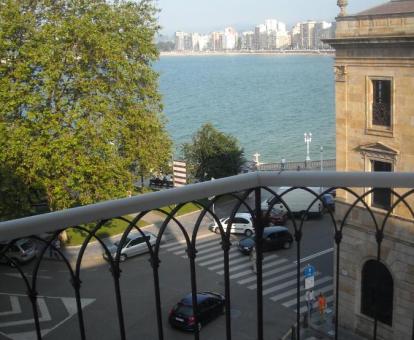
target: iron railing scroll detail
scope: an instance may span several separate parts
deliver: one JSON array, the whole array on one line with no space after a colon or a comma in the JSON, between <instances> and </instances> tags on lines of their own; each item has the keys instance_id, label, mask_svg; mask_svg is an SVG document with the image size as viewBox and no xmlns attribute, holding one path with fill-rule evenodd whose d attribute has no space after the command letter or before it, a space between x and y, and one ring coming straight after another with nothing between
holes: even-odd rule
<instances>
[{"instance_id":1,"label":"iron railing scroll detail","mask_svg":"<svg viewBox=\"0 0 414 340\"><path fill-rule=\"evenodd\" d=\"M201 285L197 277L198 257L201 249L200 240L208 234L206 223L211 222L218 226L215 242L217 256L222 257L223 293L225 300L225 339L232 339L232 276L231 254L239 238L230 233L238 212L248 213L252 220L256 253L256 325L254 339L265 340L264 301L263 279L266 273L263 232L273 207L282 205L288 216L287 225L293 237L295 249L296 293L295 315L292 324L296 323L296 339L303 337L301 329L304 289L302 285L302 255L307 225L314 206L319 205L330 228L331 241L335 250L333 258L334 287L333 300L334 339L338 340L341 330L341 292L340 288L341 272L341 250L345 232L355 210L362 211L366 214L375 233L376 251L375 261L382 262L382 247L387 234L387 225L397 207L403 206L411 215L410 219L414 219L414 213L411 204L414 191L414 174L378 173L369 174L357 173L284 172L280 173L256 172L160 192L114 201L0 223L0 241L8 243L0 249L0 262L11 265L23 282L33 315L33 330L37 339L43 339L38 292L41 265L48 265L48 249L56 252L60 264L67 272L76 302L76 313L80 339L94 339L93 333L88 329L82 304L82 292L85 287L83 265L88 259L88 249L99 246L106 259L103 268L108 268L111 274L116 310L117 339L128 339L130 330L126 322L131 316L126 311L122 287L125 268L122 248L128 241L128 236L134 233L143 236L147 249L153 290L154 300L154 313L158 339L165 339L165 311L163 307L162 277L164 246L170 242L169 236L174 235L177 244L183 246L189 276L181 279L189 283L196 326L199 321L197 298L198 289ZM75 255L55 246L53 242L63 230L75 229L85 237ZM22 264L10 255L13 247L21 238L30 238L37 248L37 257L29 264ZM375 187L390 187L393 198L391 209L380 213L368 203ZM118 242L118 246L115 254L101 234L101 229L113 221L119 221L125 226ZM289 204L287 197L293 191L305 192L313 197L306 210L298 215ZM161 219L162 223L158 225L155 244L151 244L141 226L146 217L155 212ZM342 207L341 214L334 212L324 199L324 195L339 193L347 200L341 202ZM192 202L200 209L191 220L178 217L187 202ZM373 320L372 339L378 339L379 322L376 314ZM272 198L264 214L260 213L263 209L262 202L267 196ZM273 188L283 186L290 188L279 195ZM201 338L199 328L195 326L193 338L197 340ZM47 231L53 233L46 238L38 236ZM229 219L225 225L221 218L228 215ZM226 209L217 209L223 201ZM172 210L163 209L169 205L175 205ZM113 331L114 313L110 322ZM311 187L322 188L317 193ZM372 188L362 191L357 188ZM210 200L205 198L215 196Z\"/></svg>"}]
</instances>

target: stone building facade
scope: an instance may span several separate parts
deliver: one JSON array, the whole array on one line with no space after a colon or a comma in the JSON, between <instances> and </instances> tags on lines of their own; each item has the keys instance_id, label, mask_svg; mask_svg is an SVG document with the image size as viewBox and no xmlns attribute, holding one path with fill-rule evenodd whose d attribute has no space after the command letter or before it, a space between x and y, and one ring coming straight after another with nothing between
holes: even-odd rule
<instances>
[{"instance_id":1,"label":"stone building facade","mask_svg":"<svg viewBox=\"0 0 414 340\"><path fill-rule=\"evenodd\" d=\"M336 49L335 69L336 85L336 167L338 171L388 171L401 172L414 171L414 0L395 0L354 15L346 15L347 0L339 0L338 4L341 8L341 15L337 18L336 37L327 41ZM344 223L340 252L339 281L339 324L369 338L374 334L380 339L414 339L413 323L414 315L414 217L407 206L387 188L354 189L358 195L363 196L363 202L356 202L357 198L348 192L339 191L337 197L337 213L341 220L351 210ZM414 194L405 200L414 210ZM408 190L395 189L396 194L404 195ZM389 211L386 223L382 225Z\"/></svg>"}]
</instances>

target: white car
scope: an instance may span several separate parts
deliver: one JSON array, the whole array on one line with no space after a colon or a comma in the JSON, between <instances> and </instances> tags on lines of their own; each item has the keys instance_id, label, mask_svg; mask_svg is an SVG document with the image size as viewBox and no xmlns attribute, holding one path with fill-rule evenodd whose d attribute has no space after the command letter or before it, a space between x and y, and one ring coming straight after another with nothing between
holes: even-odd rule
<instances>
[{"instance_id":1,"label":"white car","mask_svg":"<svg viewBox=\"0 0 414 340\"><path fill-rule=\"evenodd\" d=\"M251 236L254 232L252 217L249 213L236 213L231 226L230 233L239 234L243 234L247 236ZM220 218L221 225L226 233L228 225L230 217ZM218 234L220 233L220 229L218 224L215 222L209 226L209 230Z\"/></svg>"},{"instance_id":2,"label":"white car","mask_svg":"<svg viewBox=\"0 0 414 340\"><path fill-rule=\"evenodd\" d=\"M20 239L12 244L10 247L7 243L0 243L0 263L4 263L9 265L13 267L17 264L23 264L28 262L33 259L36 255L36 247L33 241L29 239Z\"/></svg>"},{"instance_id":3,"label":"white car","mask_svg":"<svg viewBox=\"0 0 414 340\"><path fill-rule=\"evenodd\" d=\"M141 233L136 233L128 235L128 236L121 250L120 257L120 261L125 261L129 257L144 253L149 252L149 249L146 241L148 240L150 246L155 245L156 241L156 236L150 232L144 231L143 232L145 236L142 236ZM109 252L110 252L113 259L115 259L117 251L119 247L119 241L108 247ZM108 259L106 253L103 253L103 258Z\"/></svg>"}]
</instances>

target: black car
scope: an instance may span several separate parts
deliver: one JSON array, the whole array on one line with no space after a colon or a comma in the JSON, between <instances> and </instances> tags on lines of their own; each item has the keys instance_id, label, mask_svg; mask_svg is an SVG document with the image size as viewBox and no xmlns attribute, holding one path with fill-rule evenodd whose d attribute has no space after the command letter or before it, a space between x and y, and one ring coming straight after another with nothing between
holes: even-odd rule
<instances>
[{"instance_id":1,"label":"black car","mask_svg":"<svg viewBox=\"0 0 414 340\"><path fill-rule=\"evenodd\" d=\"M286 249L290 248L293 242L293 238L287 227L281 226L274 226L265 228L263 232L263 251L269 251L282 248ZM254 236L244 238L239 241L238 248L243 254L249 255L255 245Z\"/></svg>"},{"instance_id":2,"label":"black car","mask_svg":"<svg viewBox=\"0 0 414 340\"><path fill-rule=\"evenodd\" d=\"M169 322L172 327L188 331L194 331L197 327L199 331L202 326L224 313L225 301L224 297L220 294L211 292L201 292L196 295L198 311L197 325L195 318L192 301L192 295L191 293L187 295L179 302L174 306L170 312L169 318Z\"/></svg>"}]
</instances>

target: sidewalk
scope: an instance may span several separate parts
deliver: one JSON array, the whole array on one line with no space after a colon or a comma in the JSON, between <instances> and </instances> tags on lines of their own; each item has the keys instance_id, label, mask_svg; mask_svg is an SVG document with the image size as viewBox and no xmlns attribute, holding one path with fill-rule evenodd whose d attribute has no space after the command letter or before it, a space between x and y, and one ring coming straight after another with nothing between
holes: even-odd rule
<instances>
[{"instance_id":1,"label":"sidewalk","mask_svg":"<svg viewBox=\"0 0 414 340\"><path fill-rule=\"evenodd\" d=\"M323 340L330 340L334 339L335 333L335 322L332 310L328 308L324 316L322 317L317 310L312 315L312 316L308 322L308 327L306 328L302 324L301 335L301 340L314 340L318 339ZM343 340L364 340L366 339L354 334L348 330L340 327L338 329L339 334L338 339Z\"/></svg>"},{"instance_id":2,"label":"sidewalk","mask_svg":"<svg viewBox=\"0 0 414 340\"><path fill-rule=\"evenodd\" d=\"M92 239L88 245L82 261L82 264L86 266L93 266L101 263L105 263L102 256L103 251L99 242L94 239ZM151 211L145 217L145 221L151 223L141 228L143 230L147 230L156 234L164 221L166 217L161 214ZM82 245L78 245L76 246L62 246L61 251L71 263L75 263ZM122 236L122 232L121 234L114 235L101 239L106 245L110 245L120 240ZM177 235L169 229L167 229L162 238L162 242L166 242L171 239L176 240ZM193 220L200 212L197 211L179 216L178 219L182 221L189 220ZM45 259L52 260L49 256L45 256ZM131 233L136 233L136 230L132 230ZM178 227L176 232L179 233Z\"/></svg>"}]
</instances>

